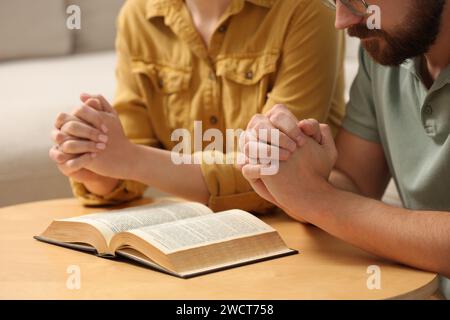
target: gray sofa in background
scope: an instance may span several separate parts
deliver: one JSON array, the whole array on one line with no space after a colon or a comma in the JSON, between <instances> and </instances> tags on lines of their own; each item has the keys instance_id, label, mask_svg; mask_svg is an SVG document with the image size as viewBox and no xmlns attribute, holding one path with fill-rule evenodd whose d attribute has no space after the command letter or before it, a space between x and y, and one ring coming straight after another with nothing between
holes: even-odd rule
<instances>
[{"instance_id":1,"label":"gray sofa in background","mask_svg":"<svg viewBox=\"0 0 450 320\"><path fill-rule=\"evenodd\" d=\"M0 0L0 127L2 132L0 142L0 206L32 201L73 196L68 181L48 158L48 151L51 146L50 132L57 114L62 111L69 112L79 104L79 93L84 92L103 93L109 100L114 96L114 73L115 57L114 53L115 21L118 11L125 0ZM66 21L70 15L65 12L70 4L77 4L81 9L81 30L69 30L66 26Z\"/></svg>"},{"instance_id":2,"label":"gray sofa in background","mask_svg":"<svg viewBox=\"0 0 450 320\"><path fill-rule=\"evenodd\" d=\"M78 96L82 92L100 93L111 100L113 96L115 84L114 72L115 64L114 44L116 16L124 0L0 0L0 126L1 130L0 147L0 207L19 203L72 196L68 181L48 158L48 151L52 145L50 134L57 113L62 111L69 112L79 104ZM357 71L356 52L359 43L353 39L348 42L346 63L347 93L349 86ZM67 30L66 21L69 16L65 11L70 4L80 5L81 11L81 30ZM399 204L395 189L391 186L386 198L388 202ZM154 190L149 189L147 195L159 194Z\"/></svg>"}]
</instances>

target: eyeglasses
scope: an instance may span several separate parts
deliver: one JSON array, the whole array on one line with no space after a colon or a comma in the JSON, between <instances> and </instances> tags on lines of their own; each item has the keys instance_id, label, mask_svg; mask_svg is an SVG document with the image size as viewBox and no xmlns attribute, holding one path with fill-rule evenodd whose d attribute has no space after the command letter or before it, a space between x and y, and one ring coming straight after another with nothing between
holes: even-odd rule
<instances>
[{"instance_id":1,"label":"eyeglasses","mask_svg":"<svg viewBox=\"0 0 450 320\"><path fill-rule=\"evenodd\" d=\"M368 15L367 11L369 7L369 4L364 0L339 0L344 6L354 14L358 16L362 16L363 17ZM336 9L336 0L322 0L323 3L328 7L334 10Z\"/></svg>"}]
</instances>

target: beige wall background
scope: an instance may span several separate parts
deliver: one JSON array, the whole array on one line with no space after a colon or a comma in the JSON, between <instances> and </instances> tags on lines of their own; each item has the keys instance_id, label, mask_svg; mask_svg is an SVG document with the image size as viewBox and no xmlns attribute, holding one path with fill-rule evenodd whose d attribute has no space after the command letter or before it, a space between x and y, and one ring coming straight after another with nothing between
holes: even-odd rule
<instances>
[{"instance_id":1,"label":"beige wall background","mask_svg":"<svg viewBox=\"0 0 450 320\"><path fill-rule=\"evenodd\" d=\"M0 0L0 180L0 207L25 202L73 196L67 178L62 175L48 157L48 151L52 144L50 136L54 121L59 112L69 112L79 104L78 96L82 92L101 93L111 101L114 95L115 79L114 75L115 61L114 46L116 30L115 26L118 13L125 0ZM65 24L70 15L65 10L72 4L78 5L81 11L81 30L69 30Z\"/></svg>"},{"instance_id":2,"label":"beige wall background","mask_svg":"<svg viewBox=\"0 0 450 320\"><path fill-rule=\"evenodd\" d=\"M117 14L125 0L0 0L0 60L8 60L22 58L33 58L65 55L75 53L108 50L113 49L115 34L115 22ZM78 5L81 10L81 30L69 30L66 26L66 22L69 15L66 11L70 5Z\"/></svg>"}]
</instances>

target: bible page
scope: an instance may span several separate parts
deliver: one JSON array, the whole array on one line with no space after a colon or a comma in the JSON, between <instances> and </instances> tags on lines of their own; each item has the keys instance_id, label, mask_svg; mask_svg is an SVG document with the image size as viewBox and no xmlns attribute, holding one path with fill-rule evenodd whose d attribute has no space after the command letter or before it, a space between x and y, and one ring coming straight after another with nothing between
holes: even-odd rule
<instances>
[{"instance_id":1,"label":"bible page","mask_svg":"<svg viewBox=\"0 0 450 320\"><path fill-rule=\"evenodd\" d=\"M211 214L212 212L209 208L199 203L193 202L174 202L176 201L164 202L160 203L118 210L114 210L107 212L95 213L67 219L61 221L68 221L88 223L98 229L104 236L108 244L113 236L117 233L146 226L152 226L189 218Z\"/></svg>"},{"instance_id":2,"label":"bible page","mask_svg":"<svg viewBox=\"0 0 450 320\"><path fill-rule=\"evenodd\" d=\"M189 219L157 225L127 231L142 238L153 245L166 254L168 254L183 249L220 242L237 238L246 237L263 233L267 233L275 231L273 228L251 214L240 210L230 210L215 214L207 215L193 219Z\"/></svg>"}]
</instances>

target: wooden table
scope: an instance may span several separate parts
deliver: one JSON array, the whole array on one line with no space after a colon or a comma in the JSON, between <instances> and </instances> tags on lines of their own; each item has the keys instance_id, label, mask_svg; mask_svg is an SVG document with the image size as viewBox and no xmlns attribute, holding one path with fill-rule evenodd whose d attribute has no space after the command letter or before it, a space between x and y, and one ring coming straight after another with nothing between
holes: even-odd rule
<instances>
[{"instance_id":1,"label":"wooden table","mask_svg":"<svg viewBox=\"0 0 450 320\"><path fill-rule=\"evenodd\" d=\"M438 289L438 279L436 274L421 271L389 262L366 253L339 240L314 227L302 225L281 214L263 217L265 221L278 230L288 246L300 250L300 254L237 268L186 280L173 277L136 265L101 258L85 253L47 244L34 240L33 236L41 233L53 219L70 217L102 210L97 208L84 208L75 198L23 204L0 209L0 299L231 299L386 299L391 298L424 299L429 297ZM381 273L381 289L369 290L367 286L367 268L372 265L380 266ZM80 266L81 275L81 289L69 290L65 284L69 276L66 269L72 265ZM151 202L148 198L132 203L138 205Z\"/></svg>"}]
</instances>

